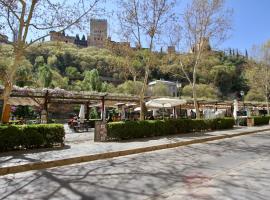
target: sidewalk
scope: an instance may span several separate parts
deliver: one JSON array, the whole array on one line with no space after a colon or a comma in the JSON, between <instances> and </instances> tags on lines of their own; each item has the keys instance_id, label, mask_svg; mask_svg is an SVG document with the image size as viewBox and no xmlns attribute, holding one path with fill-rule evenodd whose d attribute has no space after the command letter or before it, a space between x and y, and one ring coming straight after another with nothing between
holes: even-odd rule
<instances>
[{"instance_id":1,"label":"sidewalk","mask_svg":"<svg viewBox=\"0 0 270 200\"><path fill-rule=\"evenodd\" d=\"M47 149L1 153L0 156L0 175L38 169L42 169L76 163L115 157L156 150L176 147L191 144L204 142L233 137L248 134L270 130L270 125L265 126L255 127L247 127L235 128L231 130L186 134L175 135L160 137L139 139L130 141L99 143L91 141L87 141L78 143L67 142L65 147L56 149Z\"/></svg>"}]
</instances>

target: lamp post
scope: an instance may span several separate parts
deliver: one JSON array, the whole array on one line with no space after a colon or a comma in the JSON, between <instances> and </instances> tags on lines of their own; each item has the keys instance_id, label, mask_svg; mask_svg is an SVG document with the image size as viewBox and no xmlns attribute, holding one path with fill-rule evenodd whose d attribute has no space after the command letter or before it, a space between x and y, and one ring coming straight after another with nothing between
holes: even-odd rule
<instances>
[{"instance_id":1,"label":"lamp post","mask_svg":"<svg viewBox=\"0 0 270 200\"><path fill-rule=\"evenodd\" d=\"M245 94L244 91L240 91L240 93L243 103L243 110L245 111L244 97Z\"/></svg>"}]
</instances>

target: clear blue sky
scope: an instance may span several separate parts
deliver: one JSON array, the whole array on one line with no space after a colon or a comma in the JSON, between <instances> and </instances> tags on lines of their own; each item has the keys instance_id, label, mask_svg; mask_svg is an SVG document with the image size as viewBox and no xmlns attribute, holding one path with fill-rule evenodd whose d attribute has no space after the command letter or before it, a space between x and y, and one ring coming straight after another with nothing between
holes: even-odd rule
<instances>
[{"instance_id":1,"label":"clear blue sky","mask_svg":"<svg viewBox=\"0 0 270 200\"><path fill-rule=\"evenodd\" d=\"M244 53L246 48L249 52L253 45L258 45L263 43L270 39L270 0L225 0L226 4L228 8L232 8L234 10L233 19L233 26L232 24L233 29L228 40L227 40L217 48L223 49L232 48L237 48ZM177 10L181 12L185 6L186 3L191 1L189 0L178 0L178 6ZM111 0L109 4L111 9L115 9L114 0ZM118 37L112 33L112 37L116 39ZM112 19L107 21L110 23L113 21Z\"/></svg>"},{"instance_id":2,"label":"clear blue sky","mask_svg":"<svg viewBox=\"0 0 270 200\"><path fill-rule=\"evenodd\" d=\"M241 51L250 50L253 45L258 45L263 43L270 39L270 0L225 0L228 7L234 9L233 24L233 30L231 34L231 37L220 46L218 48L222 49L233 48L237 48ZM102 17L107 18L111 28L110 33L113 39L117 40L119 39L117 33L111 29L117 29L117 25L115 17L112 18L104 16ZM116 10L116 0L107 0L107 2L104 6L108 12L109 11ZM190 2L190 0L177 0L179 4L176 10L181 12L185 6L186 2ZM89 34L89 30L84 30L85 34ZM77 0L69 0L75 2Z\"/></svg>"},{"instance_id":3,"label":"clear blue sky","mask_svg":"<svg viewBox=\"0 0 270 200\"><path fill-rule=\"evenodd\" d=\"M233 30L231 36L222 46L224 48L230 47L234 48L238 48L242 51L246 49L250 50L254 44L260 44L270 39L270 0L227 0L227 5L234 9L233 26Z\"/></svg>"}]
</instances>

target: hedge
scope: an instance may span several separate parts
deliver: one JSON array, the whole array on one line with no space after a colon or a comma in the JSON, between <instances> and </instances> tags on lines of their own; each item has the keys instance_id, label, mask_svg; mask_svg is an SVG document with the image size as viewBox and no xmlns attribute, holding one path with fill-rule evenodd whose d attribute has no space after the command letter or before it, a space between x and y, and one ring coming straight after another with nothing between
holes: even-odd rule
<instances>
[{"instance_id":1,"label":"hedge","mask_svg":"<svg viewBox=\"0 0 270 200\"><path fill-rule=\"evenodd\" d=\"M29 125L7 126L0 126L0 151L6 151L18 149L29 149L45 147L52 147L55 145L62 145L64 142L65 133L63 125L57 124L45 124L41 125Z\"/></svg>"},{"instance_id":2,"label":"hedge","mask_svg":"<svg viewBox=\"0 0 270 200\"><path fill-rule=\"evenodd\" d=\"M108 140L123 140L128 139L149 137L176 134L205 131L214 130L229 129L233 128L234 122L234 118L221 118L223 119L201 120L182 119L174 120L164 120L159 121L157 120L138 121L116 122L108 123L107 130Z\"/></svg>"},{"instance_id":3,"label":"hedge","mask_svg":"<svg viewBox=\"0 0 270 200\"><path fill-rule=\"evenodd\" d=\"M257 125L265 125L269 124L270 116L257 116L252 118L254 118L254 123L255 127Z\"/></svg>"}]
</instances>

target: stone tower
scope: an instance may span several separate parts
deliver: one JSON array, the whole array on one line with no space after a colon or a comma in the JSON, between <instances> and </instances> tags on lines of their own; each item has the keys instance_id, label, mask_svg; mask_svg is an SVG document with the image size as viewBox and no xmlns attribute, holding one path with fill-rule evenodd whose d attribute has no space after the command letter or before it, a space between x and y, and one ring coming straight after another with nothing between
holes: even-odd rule
<instances>
[{"instance_id":1,"label":"stone tower","mask_svg":"<svg viewBox=\"0 0 270 200\"><path fill-rule=\"evenodd\" d=\"M90 22L90 35L88 38L88 45L90 46L94 46L99 48L103 48L105 45L107 41L107 31L108 27L107 20L103 19L91 19Z\"/></svg>"},{"instance_id":2,"label":"stone tower","mask_svg":"<svg viewBox=\"0 0 270 200\"><path fill-rule=\"evenodd\" d=\"M209 38L202 38L200 42L195 45L194 46L190 51L190 53L194 53L201 49L201 50L205 52L207 51L211 51L211 48Z\"/></svg>"}]
</instances>

